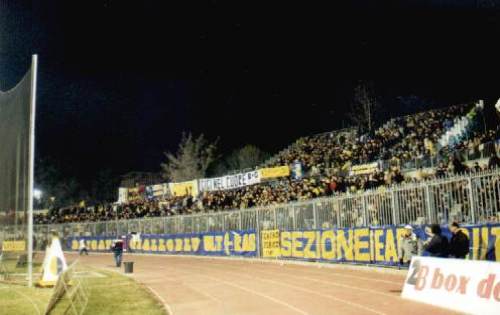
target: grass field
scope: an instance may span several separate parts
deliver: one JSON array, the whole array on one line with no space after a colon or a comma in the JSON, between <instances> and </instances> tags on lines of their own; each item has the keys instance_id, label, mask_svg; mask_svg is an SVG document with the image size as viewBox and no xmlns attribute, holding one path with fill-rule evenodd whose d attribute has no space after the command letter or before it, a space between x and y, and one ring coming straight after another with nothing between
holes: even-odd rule
<instances>
[{"instance_id":1,"label":"grass field","mask_svg":"<svg viewBox=\"0 0 500 315\"><path fill-rule=\"evenodd\" d=\"M113 272L105 271L98 271L99 278L91 275L85 278L90 291L90 296L87 307L84 314L108 314L155 315L166 314L162 304L157 301L151 296L147 290L128 277ZM43 314L52 292L52 289L29 288L17 285L5 285L0 283L0 314L11 315L30 314ZM63 299L50 314L62 314L68 305L68 301Z\"/></svg>"},{"instance_id":2,"label":"grass field","mask_svg":"<svg viewBox=\"0 0 500 315\"><path fill-rule=\"evenodd\" d=\"M3 261L3 265L8 271L18 273L18 272L22 272L25 273L27 269L27 266L22 266L18 267L17 265L17 261L13 260L9 260L4 262ZM42 264L41 262L33 262L33 269L35 273L38 272Z\"/></svg>"}]
</instances>

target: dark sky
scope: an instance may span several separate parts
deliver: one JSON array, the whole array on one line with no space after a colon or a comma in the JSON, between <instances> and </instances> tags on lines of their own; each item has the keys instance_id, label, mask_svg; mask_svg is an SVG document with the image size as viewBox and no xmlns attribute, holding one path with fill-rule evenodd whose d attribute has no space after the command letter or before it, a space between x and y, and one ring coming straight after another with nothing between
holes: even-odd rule
<instances>
[{"instance_id":1,"label":"dark sky","mask_svg":"<svg viewBox=\"0 0 500 315\"><path fill-rule=\"evenodd\" d=\"M37 155L41 158L50 158L69 176L74 176L83 181L89 180L98 170L110 169L117 175L133 170L157 171L164 150L174 150L182 131L202 132L212 139L219 136L222 153L251 142L273 153L300 136L342 127L357 78L373 80L384 107L395 113L396 96L413 94L441 105L481 98L494 99L500 92L498 76L500 16L496 9L477 8L494 5L495 1L346 1L343 6L334 1L332 7L294 6L286 2L202 1L52 1L0 0L0 87L3 91L13 86L27 70L31 53L39 53L39 84L37 122Z\"/></svg>"}]
</instances>

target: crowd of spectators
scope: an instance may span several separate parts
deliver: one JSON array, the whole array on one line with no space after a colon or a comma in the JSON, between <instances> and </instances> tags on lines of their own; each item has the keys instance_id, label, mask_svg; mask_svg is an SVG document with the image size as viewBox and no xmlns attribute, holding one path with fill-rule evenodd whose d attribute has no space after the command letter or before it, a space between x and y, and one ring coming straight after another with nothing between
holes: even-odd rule
<instances>
[{"instance_id":1,"label":"crowd of spectators","mask_svg":"<svg viewBox=\"0 0 500 315\"><path fill-rule=\"evenodd\" d=\"M39 224L50 223L100 221L153 217L248 208L260 206L275 205L346 193L354 194L366 190L380 189L390 185L427 180L448 175L470 171L481 171L484 167L476 163L468 167L460 159L454 156L437 164L434 170L430 171L419 169L410 176L404 175L401 168L403 161L424 155L434 155L447 149L434 147L438 138L452 125L454 120L467 112L467 106L453 106L448 108L392 119L376 130L372 135L366 134L358 136L353 132L331 133L302 138L277 156L269 166L288 165L299 162L308 176L297 178L291 177L232 190L205 192L196 197L191 196L179 197L173 196L165 197L160 200L136 200L123 205L111 204L88 207L72 207L61 209L51 209L48 214L35 216L35 222ZM377 170L368 175L349 176L347 166L381 160L390 160L390 165L384 170ZM456 149L478 150L483 143L497 139L498 135L492 131L477 133L457 145ZM499 157L493 156L486 167L500 167Z\"/></svg>"},{"instance_id":2,"label":"crowd of spectators","mask_svg":"<svg viewBox=\"0 0 500 315\"><path fill-rule=\"evenodd\" d=\"M317 170L325 170L333 168L340 168L350 165L367 163L372 161L396 159L402 161L425 155L435 155L437 150L434 145L446 129L451 127L455 118L465 114L470 107L463 105L458 105L445 108L392 119L374 131L373 135L365 134L359 136L342 134L337 136L335 132L308 137L301 138L286 150L280 153L278 157L274 159L271 166L292 164L299 161L306 172L317 172Z\"/></svg>"},{"instance_id":3,"label":"crowd of spectators","mask_svg":"<svg viewBox=\"0 0 500 315\"><path fill-rule=\"evenodd\" d=\"M354 194L368 190L383 189L389 185L418 182L456 173L484 171L487 166L481 166L477 163L468 167L456 159L452 159L449 164L440 164L435 171L428 172L423 170L416 171L410 176L405 176L397 169L390 170L385 172L379 171L369 175L349 177L337 176L321 176L305 178L300 180L287 179L225 191L206 192L197 197L188 196L182 197L167 197L160 200L151 200L139 199L122 205L116 204L99 205L88 207L71 207L51 210L46 214L35 215L35 222L39 224L73 222L107 221L118 219L130 219L146 217L155 217L239 209L280 204L342 194ZM499 158L491 157L489 167L494 168L500 167L500 162Z\"/></svg>"}]
</instances>

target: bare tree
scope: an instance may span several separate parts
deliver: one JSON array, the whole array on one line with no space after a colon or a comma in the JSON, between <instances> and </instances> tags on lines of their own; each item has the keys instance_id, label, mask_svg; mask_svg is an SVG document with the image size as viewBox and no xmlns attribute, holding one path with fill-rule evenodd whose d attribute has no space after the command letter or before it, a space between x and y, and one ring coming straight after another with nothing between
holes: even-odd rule
<instances>
[{"instance_id":1,"label":"bare tree","mask_svg":"<svg viewBox=\"0 0 500 315\"><path fill-rule=\"evenodd\" d=\"M164 153L167 159L166 162L161 164L163 175L165 178L174 182L180 182L205 177L207 170L212 162L217 158L216 154L217 140L213 142L206 140L203 134L199 135L196 139L191 133L186 134L184 132L177 151L175 154L169 153Z\"/></svg>"},{"instance_id":2,"label":"bare tree","mask_svg":"<svg viewBox=\"0 0 500 315\"><path fill-rule=\"evenodd\" d=\"M354 97L350 112L348 114L348 118L356 125L362 130L372 132L376 122L376 117L377 113L380 109L380 107L375 94L372 83L368 83L360 82L354 90Z\"/></svg>"},{"instance_id":3,"label":"bare tree","mask_svg":"<svg viewBox=\"0 0 500 315\"><path fill-rule=\"evenodd\" d=\"M229 169L236 170L240 169L253 168L257 166L266 160L270 155L259 148L257 146L248 144L241 148L235 151L228 157L227 162Z\"/></svg>"},{"instance_id":4,"label":"bare tree","mask_svg":"<svg viewBox=\"0 0 500 315\"><path fill-rule=\"evenodd\" d=\"M227 175L231 171L253 168L261 164L270 157L270 154L261 150L261 149L254 145L247 144L243 147L239 149L233 151L223 159L220 159L213 167L211 175L216 176L220 176Z\"/></svg>"}]
</instances>

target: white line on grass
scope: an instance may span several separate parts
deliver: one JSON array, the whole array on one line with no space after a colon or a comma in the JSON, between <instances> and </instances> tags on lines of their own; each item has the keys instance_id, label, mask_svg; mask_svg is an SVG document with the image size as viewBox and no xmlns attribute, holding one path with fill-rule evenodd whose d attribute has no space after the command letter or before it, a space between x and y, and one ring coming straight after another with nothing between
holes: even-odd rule
<instances>
[{"instance_id":1,"label":"white line on grass","mask_svg":"<svg viewBox=\"0 0 500 315\"><path fill-rule=\"evenodd\" d=\"M26 299L32 304L36 311L38 315L42 315L41 314L40 310L36 304L30 297L26 295L21 292L17 291L16 289L12 289L12 291L20 295Z\"/></svg>"},{"instance_id":2,"label":"white line on grass","mask_svg":"<svg viewBox=\"0 0 500 315\"><path fill-rule=\"evenodd\" d=\"M153 288L146 285L143 285L152 292L163 304L167 311L169 315L173 315L174 314L171 307L170 306L165 300L164 298L159 295L157 291L153 289Z\"/></svg>"}]
</instances>

